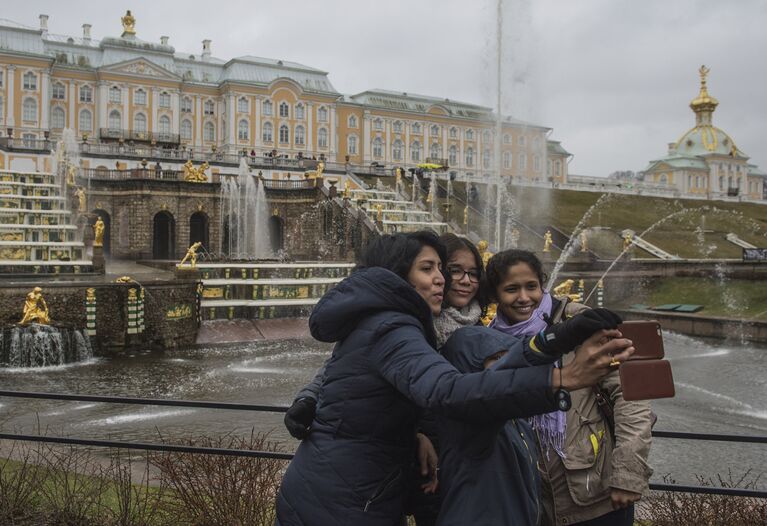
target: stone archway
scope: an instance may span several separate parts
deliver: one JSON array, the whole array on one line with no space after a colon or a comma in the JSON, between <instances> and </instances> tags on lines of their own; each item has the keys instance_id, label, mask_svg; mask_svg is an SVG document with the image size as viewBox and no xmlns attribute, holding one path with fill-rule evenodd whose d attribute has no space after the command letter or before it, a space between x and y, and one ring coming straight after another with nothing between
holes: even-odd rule
<instances>
[{"instance_id":1,"label":"stone archway","mask_svg":"<svg viewBox=\"0 0 767 526\"><path fill-rule=\"evenodd\" d=\"M268 227L272 253L277 254L279 250L284 250L284 221L278 216L272 216L269 218Z\"/></svg>"},{"instance_id":2,"label":"stone archway","mask_svg":"<svg viewBox=\"0 0 767 526\"><path fill-rule=\"evenodd\" d=\"M201 211L197 211L190 216L189 223L190 238L189 243L190 245L196 242L201 242L205 251L210 251L209 240L209 219L207 214Z\"/></svg>"},{"instance_id":3,"label":"stone archway","mask_svg":"<svg viewBox=\"0 0 767 526\"><path fill-rule=\"evenodd\" d=\"M102 241L103 247L103 256L108 258L111 253L111 217L109 213L102 209L96 209L91 212L88 222L89 226L92 228L99 216L104 224L104 233Z\"/></svg>"},{"instance_id":4,"label":"stone archway","mask_svg":"<svg viewBox=\"0 0 767 526\"><path fill-rule=\"evenodd\" d=\"M153 234L152 255L153 259L168 260L176 259L175 248L176 230L175 219L172 214L167 211L161 211L154 215L153 224Z\"/></svg>"}]
</instances>

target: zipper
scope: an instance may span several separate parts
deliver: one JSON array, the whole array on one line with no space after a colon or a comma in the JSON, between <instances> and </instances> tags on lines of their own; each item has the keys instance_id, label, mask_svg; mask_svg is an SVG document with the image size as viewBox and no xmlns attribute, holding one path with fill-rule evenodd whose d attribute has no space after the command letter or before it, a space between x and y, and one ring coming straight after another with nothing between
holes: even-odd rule
<instances>
[{"instance_id":1,"label":"zipper","mask_svg":"<svg viewBox=\"0 0 767 526\"><path fill-rule=\"evenodd\" d=\"M402 471L402 469L398 468L387 476L382 482L371 497L367 500L363 509L363 512L367 512L370 506L383 494L399 479Z\"/></svg>"}]
</instances>

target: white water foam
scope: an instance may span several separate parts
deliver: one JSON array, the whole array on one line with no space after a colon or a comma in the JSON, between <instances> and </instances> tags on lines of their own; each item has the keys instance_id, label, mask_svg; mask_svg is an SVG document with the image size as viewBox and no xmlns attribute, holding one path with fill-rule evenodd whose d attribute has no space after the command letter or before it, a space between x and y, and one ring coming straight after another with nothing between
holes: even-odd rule
<instances>
[{"instance_id":1,"label":"white water foam","mask_svg":"<svg viewBox=\"0 0 767 526\"><path fill-rule=\"evenodd\" d=\"M72 368L93 365L102 361L102 358L93 358L79 362L74 362L65 364L39 367L16 367L0 368L0 374L4 373L17 374L31 374L63 371Z\"/></svg>"},{"instance_id":2,"label":"white water foam","mask_svg":"<svg viewBox=\"0 0 767 526\"><path fill-rule=\"evenodd\" d=\"M756 411L751 405L729 396L718 393L693 385L680 382L675 382L676 386L692 390L731 404L749 411L749 416L755 416L760 411Z\"/></svg>"},{"instance_id":3,"label":"white water foam","mask_svg":"<svg viewBox=\"0 0 767 526\"><path fill-rule=\"evenodd\" d=\"M708 357L712 357L730 355L731 351L727 349L720 349L718 350L712 351L700 354L670 357L666 359L672 362L685 359L694 359Z\"/></svg>"},{"instance_id":4,"label":"white water foam","mask_svg":"<svg viewBox=\"0 0 767 526\"><path fill-rule=\"evenodd\" d=\"M185 410L169 410L153 412L146 412L132 413L94 420L83 423L87 426L99 426L138 422L191 414L197 411L189 408Z\"/></svg>"}]
</instances>

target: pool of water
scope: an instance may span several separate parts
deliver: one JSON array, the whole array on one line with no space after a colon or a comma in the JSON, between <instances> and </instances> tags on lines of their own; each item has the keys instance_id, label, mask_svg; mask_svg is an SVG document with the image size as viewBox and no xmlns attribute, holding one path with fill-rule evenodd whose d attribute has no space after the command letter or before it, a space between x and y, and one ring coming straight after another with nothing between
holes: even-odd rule
<instances>
[{"instance_id":1,"label":"pool of water","mask_svg":"<svg viewBox=\"0 0 767 526\"><path fill-rule=\"evenodd\" d=\"M139 353L110 358L95 359L86 363L40 369L0 369L0 385L7 390L71 393L287 405L301 386L310 380L332 350L332 346L309 340L257 341L230 346L200 348L164 353ZM652 406L659 417L656 429L682 431L767 435L767 347L696 339L671 333L665 335L666 351L673 367L677 393L675 398L655 401ZM132 441L154 441L160 433L166 439L232 432L245 435L254 430L271 433L275 440L284 441L289 450L296 444L282 426L282 414L92 403L0 398L0 424L4 432L35 433L42 431L50 434ZM714 477L718 473L741 474L750 467L757 473L764 472L767 447L755 445L655 439L650 461L655 470L654 481L669 473L678 483L695 482L695 474Z\"/></svg>"}]
</instances>

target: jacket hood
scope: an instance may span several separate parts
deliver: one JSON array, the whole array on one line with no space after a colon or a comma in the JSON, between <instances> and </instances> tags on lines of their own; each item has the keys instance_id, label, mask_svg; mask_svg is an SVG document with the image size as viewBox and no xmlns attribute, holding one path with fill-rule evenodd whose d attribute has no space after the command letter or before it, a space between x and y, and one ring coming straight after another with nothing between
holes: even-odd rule
<instances>
[{"instance_id":1,"label":"jacket hood","mask_svg":"<svg viewBox=\"0 0 767 526\"><path fill-rule=\"evenodd\" d=\"M479 326L470 326L457 329L442 347L441 352L446 359L458 370L463 373L479 372L484 370L484 363L486 359L501 351L508 351L520 340L512 336L487 327Z\"/></svg>"},{"instance_id":2,"label":"jacket hood","mask_svg":"<svg viewBox=\"0 0 767 526\"><path fill-rule=\"evenodd\" d=\"M356 271L325 294L314 308L309 320L310 332L315 339L325 342L334 342L342 340L351 333L362 320L371 315L386 311L397 312L415 317L423 325L426 339L435 346L435 338L431 311L428 305L410 284L394 273L381 267L370 267Z\"/></svg>"}]
</instances>

